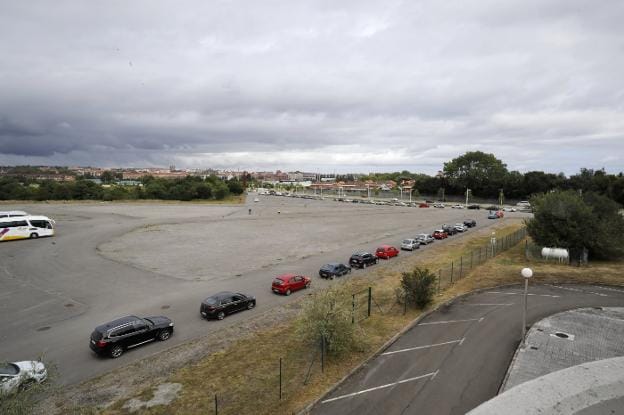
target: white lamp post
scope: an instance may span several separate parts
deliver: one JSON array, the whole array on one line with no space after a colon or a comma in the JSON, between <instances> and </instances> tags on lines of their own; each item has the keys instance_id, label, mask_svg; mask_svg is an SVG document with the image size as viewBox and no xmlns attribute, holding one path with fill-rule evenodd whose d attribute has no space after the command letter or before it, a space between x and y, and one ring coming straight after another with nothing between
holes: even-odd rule
<instances>
[{"instance_id":1,"label":"white lamp post","mask_svg":"<svg viewBox=\"0 0 624 415\"><path fill-rule=\"evenodd\" d=\"M529 279L533 276L533 272L531 268L524 268L521 270L521 274L525 281L524 296L523 312L522 327L522 332L521 347L525 347L526 326L527 304L528 289L528 285Z\"/></svg>"}]
</instances>

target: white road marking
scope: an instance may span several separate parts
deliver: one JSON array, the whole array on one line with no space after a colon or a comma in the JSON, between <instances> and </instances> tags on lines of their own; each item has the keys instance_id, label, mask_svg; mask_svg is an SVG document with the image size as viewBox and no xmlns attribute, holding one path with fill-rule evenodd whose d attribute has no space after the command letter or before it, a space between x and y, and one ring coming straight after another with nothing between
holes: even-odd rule
<instances>
[{"instance_id":1,"label":"white road marking","mask_svg":"<svg viewBox=\"0 0 624 415\"><path fill-rule=\"evenodd\" d=\"M400 384L418 380L423 379L429 377L432 379L438 374L438 369L434 372L423 375L411 378L406 379L392 383L375 387L352 393L340 396L322 401L321 403L327 403L346 398L352 397L369 392L390 387Z\"/></svg>"},{"instance_id":2,"label":"white road marking","mask_svg":"<svg viewBox=\"0 0 624 415\"><path fill-rule=\"evenodd\" d=\"M466 303L461 305L470 306L510 306L514 304L512 303Z\"/></svg>"},{"instance_id":3,"label":"white road marking","mask_svg":"<svg viewBox=\"0 0 624 415\"><path fill-rule=\"evenodd\" d=\"M420 323L419 326L422 325L429 325L444 324L448 324L465 322L478 321L479 323L483 321L484 317L482 317L478 319L472 319L454 320L436 321L432 322Z\"/></svg>"},{"instance_id":4,"label":"white road marking","mask_svg":"<svg viewBox=\"0 0 624 415\"><path fill-rule=\"evenodd\" d=\"M524 295L524 293L522 292L505 292L489 291L491 292L486 292L486 294L490 294L509 295ZM529 293L526 295L531 296L549 297L554 298L559 298L561 297L558 295L539 294Z\"/></svg>"},{"instance_id":5,"label":"white road marking","mask_svg":"<svg viewBox=\"0 0 624 415\"><path fill-rule=\"evenodd\" d=\"M618 289L607 287L595 287L603 290L611 291L615 292L624 293L624 290L622 289Z\"/></svg>"},{"instance_id":6,"label":"white road marking","mask_svg":"<svg viewBox=\"0 0 624 415\"><path fill-rule=\"evenodd\" d=\"M607 294L594 292L570 287L566 287L554 285L549 285L551 286L559 289L571 291L584 293L591 294L603 297L608 297L608 295Z\"/></svg>"},{"instance_id":7,"label":"white road marking","mask_svg":"<svg viewBox=\"0 0 624 415\"><path fill-rule=\"evenodd\" d=\"M434 344L414 347L383 353L380 355L389 355L411 351L424 349L436 347L446 345L457 343L462 344L465 338L461 338L463 339Z\"/></svg>"}]
</instances>

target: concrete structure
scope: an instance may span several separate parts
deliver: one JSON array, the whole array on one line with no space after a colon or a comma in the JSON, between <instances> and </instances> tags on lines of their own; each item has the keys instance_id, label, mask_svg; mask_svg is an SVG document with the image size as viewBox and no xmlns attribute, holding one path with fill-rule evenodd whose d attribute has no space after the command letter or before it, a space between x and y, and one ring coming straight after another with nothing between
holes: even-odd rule
<instances>
[{"instance_id":1,"label":"concrete structure","mask_svg":"<svg viewBox=\"0 0 624 415\"><path fill-rule=\"evenodd\" d=\"M518 415L548 415L577 414L582 415L597 414L621 414L624 409L624 357L619 357L579 365L574 367L555 372L522 384L503 394L483 404L469 413L471 415L491 415L495 414Z\"/></svg>"}]
</instances>

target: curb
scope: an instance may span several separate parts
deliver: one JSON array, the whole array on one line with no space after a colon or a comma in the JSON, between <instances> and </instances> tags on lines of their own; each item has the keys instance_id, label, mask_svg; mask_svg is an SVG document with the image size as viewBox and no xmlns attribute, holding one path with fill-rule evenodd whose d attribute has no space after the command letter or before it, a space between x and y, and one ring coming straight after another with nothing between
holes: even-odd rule
<instances>
[{"instance_id":1,"label":"curb","mask_svg":"<svg viewBox=\"0 0 624 415\"><path fill-rule=\"evenodd\" d=\"M379 348L359 365L351 370L337 382L325 391L321 396L310 403L297 413L297 415L305 415L309 414L311 409L320 402L328 395L338 388L343 382L363 368L380 355L402 336L420 323L425 318L442 308L450 305L461 298L496 288L504 288L522 285L517 283L511 284L499 285L481 288L469 292L461 294L447 301L428 311L424 312L402 329Z\"/></svg>"}]
</instances>

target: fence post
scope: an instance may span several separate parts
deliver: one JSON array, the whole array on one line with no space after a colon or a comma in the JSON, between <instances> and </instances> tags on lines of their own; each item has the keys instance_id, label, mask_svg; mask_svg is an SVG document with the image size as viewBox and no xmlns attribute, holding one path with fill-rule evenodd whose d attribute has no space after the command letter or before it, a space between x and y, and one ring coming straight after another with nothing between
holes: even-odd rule
<instances>
[{"instance_id":1,"label":"fence post","mask_svg":"<svg viewBox=\"0 0 624 415\"><path fill-rule=\"evenodd\" d=\"M441 285L441 281L442 271L440 268L438 274L439 274L438 279L438 293L440 293Z\"/></svg>"},{"instance_id":2,"label":"fence post","mask_svg":"<svg viewBox=\"0 0 624 415\"><path fill-rule=\"evenodd\" d=\"M280 356L279 363L279 400L282 400L282 359Z\"/></svg>"},{"instance_id":3,"label":"fence post","mask_svg":"<svg viewBox=\"0 0 624 415\"><path fill-rule=\"evenodd\" d=\"M218 403L217 394L215 393L214 397L215 411L215 415L218 415Z\"/></svg>"},{"instance_id":4,"label":"fence post","mask_svg":"<svg viewBox=\"0 0 624 415\"><path fill-rule=\"evenodd\" d=\"M474 254L474 250L472 250L471 253L470 267L471 271L473 267L473 260Z\"/></svg>"},{"instance_id":5,"label":"fence post","mask_svg":"<svg viewBox=\"0 0 624 415\"><path fill-rule=\"evenodd\" d=\"M462 277L463 271L463 256L461 256L460 259L460 266L459 279L463 278Z\"/></svg>"},{"instance_id":6,"label":"fence post","mask_svg":"<svg viewBox=\"0 0 624 415\"><path fill-rule=\"evenodd\" d=\"M355 294L353 294L352 297L352 324L356 323L355 322Z\"/></svg>"},{"instance_id":7,"label":"fence post","mask_svg":"<svg viewBox=\"0 0 624 415\"><path fill-rule=\"evenodd\" d=\"M450 282L452 285L453 281L453 278L454 264L452 260L451 265L451 271Z\"/></svg>"},{"instance_id":8,"label":"fence post","mask_svg":"<svg viewBox=\"0 0 624 415\"><path fill-rule=\"evenodd\" d=\"M372 287L368 287L368 317L372 316L371 315L372 294Z\"/></svg>"},{"instance_id":9,"label":"fence post","mask_svg":"<svg viewBox=\"0 0 624 415\"><path fill-rule=\"evenodd\" d=\"M325 345L325 340L324 335L322 335L321 344L321 368L323 374L324 372L324 363Z\"/></svg>"}]
</instances>

